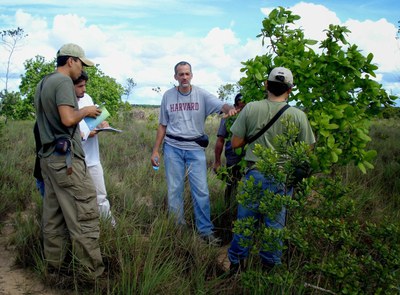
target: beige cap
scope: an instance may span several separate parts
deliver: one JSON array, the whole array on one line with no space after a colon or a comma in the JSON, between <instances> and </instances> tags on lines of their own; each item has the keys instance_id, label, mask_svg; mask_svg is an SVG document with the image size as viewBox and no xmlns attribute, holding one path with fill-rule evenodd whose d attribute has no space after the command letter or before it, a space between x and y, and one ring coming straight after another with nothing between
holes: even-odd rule
<instances>
[{"instance_id":1,"label":"beige cap","mask_svg":"<svg viewBox=\"0 0 400 295\"><path fill-rule=\"evenodd\" d=\"M293 77L292 73L289 69L282 67L275 67L270 73L268 77L268 81L277 82L286 84L290 87L292 87L294 86L293 81Z\"/></svg>"},{"instance_id":2,"label":"beige cap","mask_svg":"<svg viewBox=\"0 0 400 295\"><path fill-rule=\"evenodd\" d=\"M64 45L59 49L57 53L57 57L62 56L67 56L76 57L80 59L84 65L85 66L94 66L94 63L85 57L85 55L84 51L81 47L77 45L72 43L69 43Z\"/></svg>"}]
</instances>

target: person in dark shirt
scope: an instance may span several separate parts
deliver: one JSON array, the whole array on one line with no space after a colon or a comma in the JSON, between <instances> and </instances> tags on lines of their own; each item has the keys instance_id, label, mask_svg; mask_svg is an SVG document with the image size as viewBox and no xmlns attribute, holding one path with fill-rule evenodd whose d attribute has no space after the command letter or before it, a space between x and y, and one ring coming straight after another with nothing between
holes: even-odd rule
<instances>
[{"instance_id":1,"label":"person in dark shirt","mask_svg":"<svg viewBox=\"0 0 400 295\"><path fill-rule=\"evenodd\" d=\"M241 169L238 164L241 160L244 154L244 153L238 154L233 150L229 134L227 130L226 118L222 118L220 124L217 134L217 139L214 151L215 157L213 168L214 172L218 173L218 170L221 166L221 156L225 144L225 150L226 166L228 170L228 176L226 182L226 187L224 196L225 202L226 207L230 210L232 198L235 198L238 181L240 180L241 176ZM245 104L242 100L242 94L238 93L235 98L234 102L234 106L239 113Z\"/></svg>"}]
</instances>

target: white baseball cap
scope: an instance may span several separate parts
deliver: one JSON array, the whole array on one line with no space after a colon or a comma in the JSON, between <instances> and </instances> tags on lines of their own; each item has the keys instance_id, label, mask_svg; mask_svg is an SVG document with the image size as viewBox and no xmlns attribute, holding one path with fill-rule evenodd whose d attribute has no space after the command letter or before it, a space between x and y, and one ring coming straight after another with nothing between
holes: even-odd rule
<instances>
[{"instance_id":1,"label":"white baseball cap","mask_svg":"<svg viewBox=\"0 0 400 295\"><path fill-rule=\"evenodd\" d=\"M275 67L270 73L268 77L268 81L275 82L283 83L288 85L291 89L294 86L293 81L293 77L292 73L289 69L282 67Z\"/></svg>"}]
</instances>

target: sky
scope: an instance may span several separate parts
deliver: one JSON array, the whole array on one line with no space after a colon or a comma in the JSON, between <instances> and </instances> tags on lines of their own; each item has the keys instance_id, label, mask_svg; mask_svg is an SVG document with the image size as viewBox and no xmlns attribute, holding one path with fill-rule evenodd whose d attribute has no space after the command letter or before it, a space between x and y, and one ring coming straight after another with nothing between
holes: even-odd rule
<instances>
[{"instance_id":1,"label":"sky","mask_svg":"<svg viewBox=\"0 0 400 295\"><path fill-rule=\"evenodd\" d=\"M50 61L54 58L58 49L65 43L76 43L84 49L87 57L95 63L104 74L111 77L125 87L128 78L132 78L136 84L129 97L123 97L123 101L128 101L133 104L144 104L159 105L164 91L175 85L173 67L178 62L184 60L192 64L193 75L192 84L199 86L216 95L219 87L228 83L234 84L244 75L240 71L243 62L266 53L267 48L262 46L261 39L256 37L261 32L263 20L272 9L282 6L302 17L296 24L302 27L307 38L322 40L325 36L323 31L331 24L346 26L351 32L347 37L347 41L357 45L365 56L369 53L375 54L373 61L378 67L376 80L391 94L400 96L400 40L396 39L400 18L400 1L396 0L308 1L216 0L154 0L150 1L136 0L87 0L83 1L47 0L2 0L0 8L0 31L21 27L28 36L19 42L11 60L8 87L8 91L18 91L20 76L24 74L24 61L39 55ZM8 52L0 45L0 89L5 89L5 77ZM160 93L153 90L158 87L162 89Z\"/></svg>"}]
</instances>

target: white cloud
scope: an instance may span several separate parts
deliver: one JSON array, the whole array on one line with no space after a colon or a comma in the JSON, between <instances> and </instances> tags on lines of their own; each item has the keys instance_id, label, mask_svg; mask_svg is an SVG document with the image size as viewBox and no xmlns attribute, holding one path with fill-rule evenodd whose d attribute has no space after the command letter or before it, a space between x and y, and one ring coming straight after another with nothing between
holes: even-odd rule
<instances>
[{"instance_id":1,"label":"white cloud","mask_svg":"<svg viewBox=\"0 0 400 295\"><path fill-rule=\"evenodd\" d=\"M267 18L268 16L272 11L274 8L270 7L262 7L260 10Z\"/></svg>"},{"instance_id":2,"label":"white cloud","mask_svg":"<svg viewBox=\"0 0 400 295\"><path fill-rule=\"evenodd\" d=\"M252 38L240 41L235 32L236 24L234 20L227 22L227 28L211 27L205 35L196 38L188 34L183 30L161 36L154 31L143 31L139 21L138 26L131 26L121 23L108 25L93 23L89 23L87 19L76 13L65 13L49 19L18 9L12 21L13 25L22 27L28 35L22 47L13 54L13 71L19 75L23 73L23 62L37 55L43 56L49 61L55 57L56 52L62 44L72 42L81 45L84 49L88 58L95 62L105 74L114 78L124 86L126 78L132 78L137 84L131 95L131 102L139 103L159 104L162 96L151 89L159 86L163 92L174 84L173 67L178 61L186 60L193 65L194 74L193 83L215 93L221 84L234 83L243 75L240 71L243 62L258 55L265 53L266 49L261 47L261 39ZM301 2L291 8L294 13L300 15L302 19L295 23L303 28L307 37L319 40L325 38L323 30L328 28L329 24L339 24L347 26L353 32L348 36L349 41L358 45L364 52L373 52L375 56L374 60L380 67L379 71L386 72L400 71L400 43L394 38L397 28L383 19L375 22L371 21L340 20L336 14L321 5ZM121 5L155 5L148 2L120 0ZM387 84L388 89L399 92L399 83ZM205 7L201 13L218 14L218 11ZM20 79L15 79L9 84L16 89ZM97 1L93 6L107 5L107 1ZM261 8L262 12L267 16L272 8ZM54 5L53 1L38 1L34 3L50 3ZM179 5L174 0L167 5ZM0 47L0 55L4 56L4 49ZM4 60L0 59L0 65L3 70ZM386 76L378 72L378 79Z\"/></svg>"},{"instance_id":3,"label":"white cloud","mask_svg":"<svg viewBox=\"0 0 400 295\"><path fill-rule=\"evenodd\" d=\"M307 38L318 40L325 39L326 33L322 30L328 29L330 24L339 25L340 21L336 14L325 7L326 6L309 3L300 2L300 3L296 5L291 8L294 14L297 14L301 16L301 19L295 22L297 25L303 28Z\"/></svg>"},{"instance_id":4,"label":"white cloud","mask_svg":"<svg viewBox=\"0 0 400 295\"><path fill-rule=\"evenodd\" d=\"M400 71L400 40L396 39L397 28L392 24L383 19L380 20L375 22L369 20L361 22L356 20L348 20L345 24L351 32L348 39L351 43L356 44L362 49L363 56L370 53L374 54L373 62L379 65L379 71L384 72Z\"/></svg>"}]
</instances>

